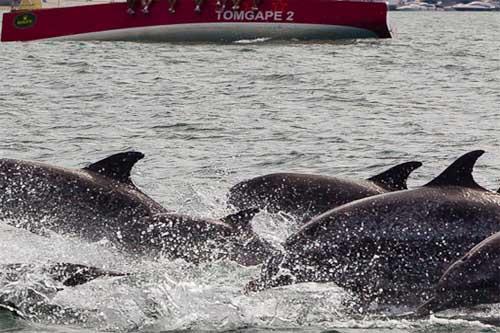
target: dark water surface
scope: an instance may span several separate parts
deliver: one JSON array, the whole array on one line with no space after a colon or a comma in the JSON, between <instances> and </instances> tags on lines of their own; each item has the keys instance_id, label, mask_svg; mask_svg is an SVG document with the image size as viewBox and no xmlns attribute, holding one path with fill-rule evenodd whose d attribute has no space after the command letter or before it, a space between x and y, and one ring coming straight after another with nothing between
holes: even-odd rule
<instances>
[{"instance_id":1,"label":"dark water surface","mask_svg":"<svg viewBox=\"0 0 500 333\"><path fill-rule=\"evenodd\" d=\"M144 191L171 209L195 215L217 217L227 214L224 195L229 187L242 179L277 171L295 171L364 178L400 161L421 160L425 165L411 176L411 187L427 182L459 155L473 149L486 149L474 173L479 183L491 189L500 188L500 13L469 13L437 12L429 13L391 13L392 22L397 26L398 37L391 40L367 40L320 43L243 41L229 45L102 42L41 42L0 44L0 157L38 160L69 167L80 167L116 152L134 148L147 154L134 170L133 179ZM27 332L109 331L228 330L295 332L429 332L495 332L495 326L483 324L473 318L500 319L499 306L459 311L420 321L388 320L347 314L343 301L347 296L333 285L309 284L283 288L248 296L241 293L243 285L258 274L259 268L243 268L229 261L195 266L179 261L129 260L102 243L91 244L57 235L47 239L4 226L0 230L0 263L21 262L71 261L133 272L131 278L99 281L58 293L53 301L85 315L66 324L41 315L37 324L0 319L0 326ZM254 220L257 231L277 244L293 231L293 223L263 213ZM38 282L32 276L13 288L17 293Z\"/></svg>"}]
</instances>

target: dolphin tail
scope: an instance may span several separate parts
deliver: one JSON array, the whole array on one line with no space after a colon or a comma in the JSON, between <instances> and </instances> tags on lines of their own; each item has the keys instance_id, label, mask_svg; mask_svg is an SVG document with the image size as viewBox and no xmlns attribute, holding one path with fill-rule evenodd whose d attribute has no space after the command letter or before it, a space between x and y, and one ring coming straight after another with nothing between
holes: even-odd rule
<instances>
[{"instance_id":1,"label":"dolphin tail","mask_svg":"<svg viewBox=\"0 0 500 333\"><path fill-rule=\"evenodd\" d=\"M422 163L417 161L412 161L404 163L395 166L379 174L368 179L368 180L373 182L390 191L395 191L407 189L407 180L409 176L413 171L422 166Z\"/></svg>"},{"instance_id":2,"label":"dolphin tail","mask_svg":"<svg viewBox=\"0 0 500 333\"><path fill-rule=\"evenodd\" d=\"M250 222L254 217L260 210L259 208L251 208L244 210L240 211L234 214L231 214L221 219L222 222L226 223L237 230L238 233L249 232L253 232Z\"/></svg>"},{"instance_id":3,"label":"dolphin tail","mask_svg":"<svg viewBox=\"0 0 500 333\"><path fill-rule=\"evenodd\" d=\"M97 278L105 276L110 277L124 276L128 276L130 273L123 273L111 271L106 271L99 268L86 266L77 264L65 263L58 263L48 268L49 272L55 280L62 282L66 286L75 286L87 283Z\"/></svg>"}]
</instances>

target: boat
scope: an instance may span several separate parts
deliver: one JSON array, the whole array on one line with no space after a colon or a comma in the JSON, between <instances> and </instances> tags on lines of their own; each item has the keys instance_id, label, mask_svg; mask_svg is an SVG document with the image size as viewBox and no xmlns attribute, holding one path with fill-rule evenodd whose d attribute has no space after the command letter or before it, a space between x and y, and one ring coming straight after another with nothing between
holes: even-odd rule
<instances>
[{"instance_id":1,"label":"boat","mask_svg":"<svg viewBox=\"0 0 500 333\"><path fill-rule=\"evenodd\" d=\"M465 4L462 3L451 6L453 10L460 11L495 11L500 9L500 8L498 8L494 5L490 3L478 1L474 1L469 3Z\"/></svg>"},{"instance_id":2,"label":"boat","mask_svg":"<svg viewBox=\"0 0 500 333\"><path fill-rule=\"evenodd\" d=\"M45 39L56 40L142 41L193 42L228 42L248 39L269 38L273 39L332 40L349 38L391 38L388 22L386 1L360 0L263 0L256 9L252 0L242 0L239 9L235 9L230 0L221 8L219 0L204 0L199 11L195 11L195 0L178 0L174 9L170 7L169 0L153 0L147 13L143 13L138 0L133 14L128 13L127 2L96 3L88 2L76 5L45 8L40 0L21 0L24 3L29 2L25 7L21 6L3 14L1 41L28 41ZM28 6L34 2L39 1L41 5Z\"/></svg>"},{"instance_id":3,"label":"boat","mask_svg":"<svg viewBox=\"0 0 500 333\"><path fill-rule=\"evenodd\" d=\"M420 2L416 3L412 3L401 6L396 8L396 10L401 11L432 11L437 10L437 7L433 4L431 4L423 2Z\"/></svg>"}]
</instances>

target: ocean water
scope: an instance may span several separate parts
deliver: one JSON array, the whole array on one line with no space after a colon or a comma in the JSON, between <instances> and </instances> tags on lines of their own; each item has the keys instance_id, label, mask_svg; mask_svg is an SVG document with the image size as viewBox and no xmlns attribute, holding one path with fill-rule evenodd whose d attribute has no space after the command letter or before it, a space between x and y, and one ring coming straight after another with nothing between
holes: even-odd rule
<instances>
[{"instance_id":1,"label":"ocean water","mask_svg":"<svg viewBox=\"0 0 500 333\"><path fill-rule=\"evenodd\" d=\"M356 40L337 42L245 41L229 44L175 44L107 42L37 42L0 44L0 157L27 159L78 168L116 152L135 148L147 155L134 169L133 180L144 191L170 209L198 216L220 217L231 212L225 205L225 195L229 187L244 179L277 171L307 172L364 179L401 161L418 160L425 164L410 177L409 186L418 186L430 180L461 154L475 148L488 152L480 159L473 175L481 185L496 191L500 186L500 20L500 13L468 13L434 12L430 13L390 13L391 21L396 27L397 37L389 40ZM259 332L494 332L500 317L499 305L451 311L419 321L390 319L349 311L345 301L350 296L333 284L307 284L285 287L250 295L240 292L245 284L259 273L259 267L243 268L228 260L196 266L180 261L129 258L102 242L92 243L53 234L43 237L3 225L0 229L0 263L22 262L40 264L50 261L68 261L130 272L130 277L98 280L76 288L68 288L53 295L50 301L72 310L58 319L40 313L34 321L14 320L6 315L0 319L0 329L27 332L73 332L102 331L125 332L196 331L200 330ZM254 219L254 229L278 246L297 227L284 217L261 213ZM30 275L6 292L20 294L43 283L40 276Z\"/></svg>"}]
</instances>

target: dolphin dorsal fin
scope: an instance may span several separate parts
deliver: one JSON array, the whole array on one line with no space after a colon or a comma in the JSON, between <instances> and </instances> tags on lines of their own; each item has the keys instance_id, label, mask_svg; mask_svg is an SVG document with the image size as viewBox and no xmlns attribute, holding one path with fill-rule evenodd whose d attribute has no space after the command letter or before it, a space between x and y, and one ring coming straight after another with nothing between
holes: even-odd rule
<instances>
[{"instance_id":1,"label":"dolphin dorsal fin","mask_svg":"<svg viewBox=\"0 0 500 333\"><path fill-rule=\"evenodd\" d=\"M479 157L484 154L484 150L476 150L465 154L460 157L447 168L443 172L430 182L424 186L430 187L447 186L458 186L485 190L474 181L472 174L474 165Z\"/></svg>"},{"instance_id":2,"label":"dolphin dorsal fin","mask_svg":"<svg viewBox=\"0 0 500 333\"><path fill-rule=\"evenodd\" d=\"M389 191L395 191L407 189L407 180L409 175L416 169L422 166L422 162L413 161L403 163L395 166L379 174L368 179L368 180L373 182Z\"/></svg>"},{"instance_id":3,"label":"dolphin dorsal fin","mask_svg":"<svg viewBox=\"0 0 500 333\"><path fill-rule=\"evenodd\" d=\"M261 209L255 208L245 209L234 214L231 214L221 219L221 221L236 229L236 233L241 233L245 232L252 231L252 227L250 222L253 218Z\"/></svg>"},{"instance_id":4,"label":"dolphin dorsal fin","mask_svg":"<svg viewBox=\"0 0 500 333\"><path fill-rule=\"evenodd\" d=\"M84 168L84 170L92 171L113 179L117 180L121 182L131 184L130 176L131 170L135 163L144 157L142 153L133 151L129 151L112 155L104 159L90 165Z\"/></svg>"}]
</instances>

